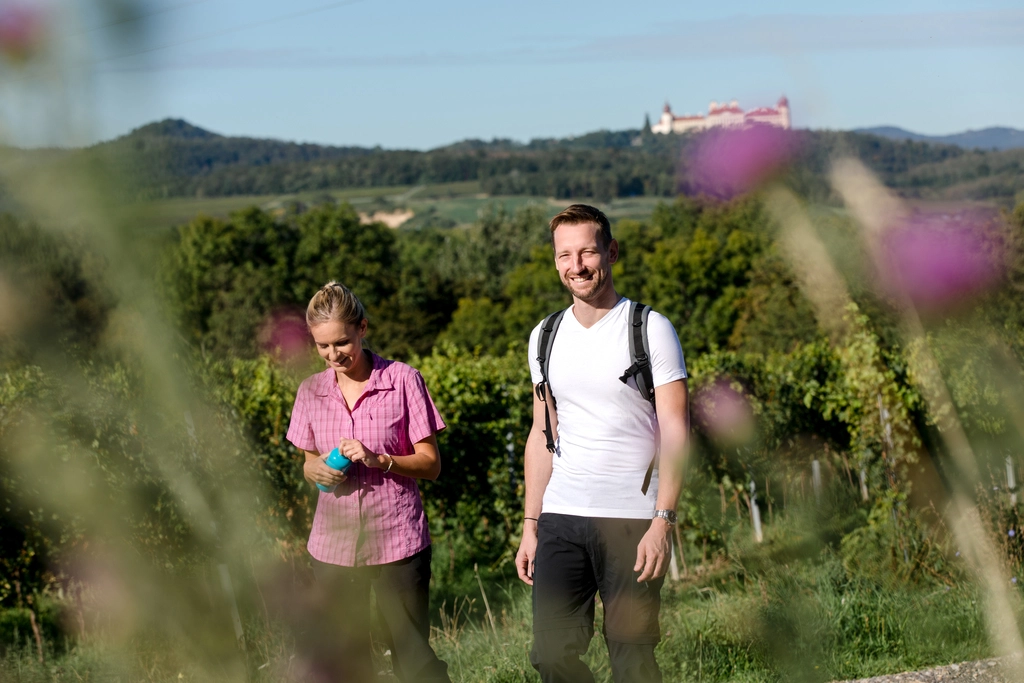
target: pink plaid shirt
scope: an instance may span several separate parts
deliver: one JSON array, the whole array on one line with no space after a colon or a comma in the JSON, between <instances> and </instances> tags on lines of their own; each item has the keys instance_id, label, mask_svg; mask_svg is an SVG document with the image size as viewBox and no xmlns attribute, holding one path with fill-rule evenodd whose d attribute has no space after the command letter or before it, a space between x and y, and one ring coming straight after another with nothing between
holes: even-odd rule
<instances>
[{"instance_id":1,"label":"pink plaid shirt","mask_svg":"<svg viewBox=\"0 0 1024 683\"><path fill-rule=\"evenodd\" d=\"M298 389L286 439L300 449L324 454L336 447L342 438L358 440L374 453L386 453L400 458L414 453L414 444L446 428L419 372L408 365L372 354L373 370L362 394L350 412L338 386L334 370L330 368L306 379ZM430 543L426 517L415 479L355 463L348 472L348 478L331 493L320 492L307 547L310 554L319 561L342 566L378 565L405 559L428 547Z\"/></svg>"}]
</instances>

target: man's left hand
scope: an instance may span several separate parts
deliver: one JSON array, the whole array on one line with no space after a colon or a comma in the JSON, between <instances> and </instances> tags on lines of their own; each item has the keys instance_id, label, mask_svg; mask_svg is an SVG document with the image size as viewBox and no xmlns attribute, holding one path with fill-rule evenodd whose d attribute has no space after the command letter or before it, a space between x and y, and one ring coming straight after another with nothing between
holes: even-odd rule
<instances>
[{"instance_id":1,"label":"man's left hand","mask_svg":"<svg viewBox=\"0 0 1024 683\"><path fill-rule=\"evenodd\" d=\"M660 518L654 518L650 527L641 540L637 548L637 559L633 570L642 572L636 581L639 583L665 576L670 560L672 526Z\"/></svg>"}]
</instances>

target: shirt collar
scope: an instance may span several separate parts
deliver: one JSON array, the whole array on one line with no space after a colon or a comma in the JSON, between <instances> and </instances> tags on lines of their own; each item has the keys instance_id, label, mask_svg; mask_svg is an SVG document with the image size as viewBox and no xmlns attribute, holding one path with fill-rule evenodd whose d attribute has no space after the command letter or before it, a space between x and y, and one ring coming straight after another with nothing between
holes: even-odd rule
<instances>
[{"instance_id":1,"label":"shirt collar","mask_svg":"<svg viewBox=\"0 0 1024 683\"><path fill-rule=\"evenodd\" d=\"M383 372L392 362L368 351L372 361L372 372L363 392L366 396L374 392L394 389L394 385L389 373ZM314 392L315 396L328 396L334 391L340 392L333 369L328 367L319 376Z\"/></svg>"}]
</instances>

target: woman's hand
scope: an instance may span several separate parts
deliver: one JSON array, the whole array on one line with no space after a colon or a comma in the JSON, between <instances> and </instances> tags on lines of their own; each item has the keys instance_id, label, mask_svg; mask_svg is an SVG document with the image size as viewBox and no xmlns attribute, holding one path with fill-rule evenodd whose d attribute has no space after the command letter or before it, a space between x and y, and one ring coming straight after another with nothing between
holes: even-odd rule
<instances>
[{"instance_id":1,"label":"woman's hand","mask_svg":"<svg viewBox=\"0 0 1024 683\"><path fill-rule=\"evenodd\" d=\"M350 460L353 462L361 462L366 466L381 469L386 469L390 463L390 456L383 454L376 454L365 447L360 441L353 439L342 439L339 443L339 451Z\"/></svg>"},{"instance_id":2,"label":"woman's hand","mask_svg":"<svg viewBox=\"0 0 1024 683\"><path fill-rule=\"evenodd\" d=\"M347 479L346 475L337 470L326 465L326 461L327 455L316 455L307 451L307 458L303 464L304 476L306 480L312 484L320 484L327 487L339 485Z\"/></svg>"}]
</instances>

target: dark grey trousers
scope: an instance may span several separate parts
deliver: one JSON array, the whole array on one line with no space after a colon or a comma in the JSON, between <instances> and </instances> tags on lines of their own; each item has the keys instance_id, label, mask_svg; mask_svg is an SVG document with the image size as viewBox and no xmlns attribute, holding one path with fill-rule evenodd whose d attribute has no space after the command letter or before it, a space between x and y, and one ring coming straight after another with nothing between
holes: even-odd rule
<instances>
[{"instance_id":1,"label":"dark grey trousers","mask_svg":"<svg viewBox=\"0 0 1024 683\"><path fill-rule=\"evenodd\" d=\"M590 683L594 681L592 673L579 657L587 652L594 632L595 596L600 592L605 614L602 631L609 649L613 678L616 683L661 683L662 679L654 654L655 645L660 641L659 615L662 578L637 584L639 573L633 571L639 542L650 526L650 520L592 518L544 513L538 520L538 543L533 581L534 642L530 659L544 683Z\"/></svg>"},{"instance_id":2,"label":"dark grey trousers","mask_svg":"<svg viewBox=\"0 0 1024 683\"><path fill-rule=\"evenodd\" d=\"M330 614L318 628L307 629L312 641L304 644L313 648L315 668L326 674L325 680L361 682L377 680L372 666L370 628L371 609L370 598L371 589L375 595L381 630L392 655L393 668L398 679L404 683L451 683L447 671L447 664L438 658L429 644L429 588L431 551L429 547L412 557L390 564L360 567L343 567L324 563L311 558L315 577Z\"/></svg>"}]
</instances>

